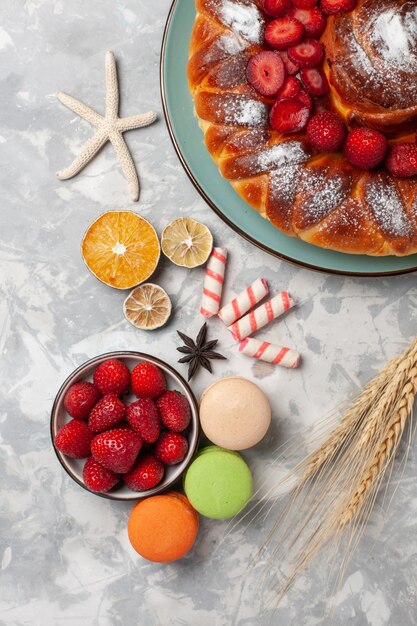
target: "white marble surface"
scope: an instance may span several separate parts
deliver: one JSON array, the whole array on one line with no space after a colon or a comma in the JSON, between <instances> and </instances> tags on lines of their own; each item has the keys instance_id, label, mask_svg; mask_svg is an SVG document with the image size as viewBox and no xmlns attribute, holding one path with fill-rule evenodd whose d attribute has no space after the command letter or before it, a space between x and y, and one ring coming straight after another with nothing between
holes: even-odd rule
<instances>
[{"instance_id":1,"label":"white marble surface","mask_svg":"<svg viewBox=\"0 0 417 626\"><path fill-rule=\"evenodd\" d=\"M3 0L0 9L0 186L2 195L0 332L2 387L0 441L1 490L0 495L0 625L142 626L179 625L218 626L275 624L309 626L322 623L327 609L334 605L332 623L339 625L413 626L417 615L417 526L416 455L413 448L400 483L398 471L392 476L396 494L391 503L378 502L364 538L350 565L341 592L333 599L326 590L327 560L319 557L297 583L273 615L264 608L264 597L245 581L247 564L273 520L248 528L237 528L218 552L213 552L227 524L203 519L194 551L181 562L165 566L145 563L129 546L125 527L131 505L110 502L80 490L61 469L50 446L49 411L58 386L77 364L102 352L127 348L148 351L176 364L176 328L195 334L201 323L198 311L203 270L181 270L162 259L155 278L171 294L175 311L170 325L149 335L132 328L122 317L121 305L125 295L100 284L85 268L79 252L80 239L88 224L106 209L135 208L159 230L175 216L192 215L211 227L217 243L228 247L230 257L225 296L236 292L259 275L267 277L274 291L284 287L300 300L300 307L261 335L299 349L305 358L300 371L258 366L240 354L218 319L210 322L210 331L229 360L215 364L216 377L239 373L259 382L273 404L274 424L266 440L246 456L257 476L273 458L274 448L353 394L393 355L402 350L417 332L415 275L379 280L355 279L317 274L282 263L243 241L219 220L200 198L183 171L171 145L162 116L158 78L160 44L169 0ZM53 173L68 163L91 133L90 127L57 103L53 93L62 88L102 111L104 103L103 63L106 49L112 49L119 60L124 115L156 108L160 119L154 126L131 133L127 138L138 165L143 190L139 205L131 207L126 184L110 146L76 179L60 184ZM212 379L204 372L192 384L197 396Z\"/></svg>"}]
</instances>

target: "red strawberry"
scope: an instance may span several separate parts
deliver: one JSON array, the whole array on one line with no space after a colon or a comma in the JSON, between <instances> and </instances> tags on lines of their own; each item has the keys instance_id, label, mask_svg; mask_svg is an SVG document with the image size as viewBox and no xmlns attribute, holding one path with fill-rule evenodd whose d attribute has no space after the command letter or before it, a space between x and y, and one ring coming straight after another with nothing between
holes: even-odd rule
<instances>
[{"instance_id":1,"label":"red strawberry","mask_svg":"<svg viewBox=\"0 0 417 626\"><path fill-rule=\"evenodd\" d=\"M119 428L110 430L96 435L91 443L91 451L95 459L106 468L116 473L127 473L132 467L142 446L142 442L138 435L131 430L126 428Z\"/></svg>"},{"instance_id":2,"label":"red strawberry","mask_svg":"<svg viewBox=\"0 0 417 626\"><path fill-rule=\"evenodd\" d=\"M155 448L155 454L156 458L166 465L173 465L183 461L188 451L188 440L183 434L178 433L164 432L157 442Z\"/></svg>"},{"instance_id":3,"label":"red strawberry","mask_svg":"<svg viewBox=\"0 0 417 626\"><path fill-rule=\"evenodd\" d=\"M110 359L100 364L96 369L93 376L94 383L103 394L114 393L118 395L123 395L129 390L130 382L130 372L126 365L119 360L115 359Z\"/></svg>"},{"instance_id":4,"label":"red strawberry","mask_svg":"<svg viewBox=\"0 0 417 626\"><path fill-rule=\"evenodd\" d=\"M166 390L167 386L165 376L161 369L155 365L148 362L144 361L135 366L132 372L132 390L137 397L155 399L162 395Z\"/></svg>"},{"instance_id":5,"label":"red strawberry","mask_svg":"<svg viewBox=\"0 0 417 626\"><path fill-rule=\"evenodd\" d=\"M357 0L320 0L321 10L327 15L332 15L349 12L356 6Z\"/></svg>"},{"instance_id":6,"label":"red strawberry","mask_svg":"<svg viewBox=\"0 0 417 626\"><path fill-rule=\"evenodd\" d=\"M299 100L296 98L288 98L288 99L277 101L271 110L270 117L271 126L276 130L284 134L289 134L297 132L305 128L309 118L310 112L309 108Z\"/></svg>"},{"instance_id":7,"label":"red strawberry","mask_svg":"<svg viewBox=\"0 0 417 626\"><path fill-rule=\"evenodd\" d=\"M154 488L156 486L161 482L164 474L164 467L162 463L151 454L147 454L140 457L133 467L123 478L126 485L131 489L135 491L143 491Z\"/></svg>"},{"instance_id":8,"label":"red strawberry","mask_svg":"<svg viewBox=\"0 0 417 626\"><path fill-rule=\"evenodd\" d=\"M96 433L113 428L120 423L124 419L126 411L126 407L117 395L112 393L102 397L90 413L88 424L91 430Z\"/></svg>"},{"instance_id":9,"label":"red strawberry","mask_svg":"<svg viewBox=\"0 0 417 626\"><path fill-rule=\"evenodd\" d=\"M86 462L83 469L83 481L90 491L102 493L106 492L113 488L119 481L120 477L115 473L105 468L92 457L89 457Z\"/></svg>"},{"instance_id":10,"label":"red strawberry","mask_svg":"<svg viewBox=\"0 0 417 626\"><path fill-rule=\"evenodd\" d=\"M358 128L349 132L344 145L344 155L353 165L359 168L367 170L375 167L384 159L387 148L387 141L384 135L378 131L366 128Z\"/></svg>"},{"instance_id":11,"label":"red strawberry","mask_svg":"<svg viewBox=\"0 0 417 626\"><path fill-rule=\"evenodd\" d=\"M264 0L263 5L264 11L270 16L275 18L280 17L285 15L289 9L291 4L291 0Z\"/></svg>"},{"instance_id":12,"label":"red strawberry","mask_svg":"<svg viewBox=\"0 0 417 626\"><path fill-rule=\"evenodd\" d=\"M306 36L309 37L319 39L325 30L327 20L320 8L315 6L311 8L297 8L297 5L291 8L288 15L296 19L303 24Z\"/></svg>"},{"instance_id":13,"label":"red strawberry","mask_svg":"<svg viewBox=\"0 0 417 626\"><path fill-rule=\"evenodd\" d=\"M296 7L301 8L309 8L313 7L317 4L318 0L292 0L292 2Z\"/></svg>"},{"instance_id":14,"label":"red strawberry","mask_svg":"<svg viewBox=\"0 0 417 626\"><path fill-rule=\"evenodd\" d=\"M158 439L160 432L160 426L161 422L159 414L155 404L153 400L149 398L143 398L134 402L127 407L127 419L131 427L141 438L146 443L153 443Z\"/></svg>"},{"instance_id":15,"label":"red strawberry","mask_svg":"<svg viewBox=\"0 0 417 626\"><path fill-rule=\"evenodd\" d=\"M323 95L329 91L329 85L326 76L321 68L316 68L305 67L300 70L300 77L302 82L308 93L314 96L318 96Z\"/></svg>"},{"instance_id":16,"label":"red strawberry","mask_svg":"<svg viewBox=\"0 0 417 626\"><path fill-rule=\"evenodd\" d=\"M278 53L270 51L263 51L251 57L247 66L246 74L249 83L261 94L265 96L271 96L277 93L281 87L285 79L285 69L281 58Z\"/></svg>"},{"instance_id":17,"label":"red strawberry","mask_svg":"<svg viewBox=\"0 0 417 626\"><path fill-rule=\"evenodd\" d=\"M64 401L64 407L70 416L76 419L86 420L91 410L100 398L102 393L91 383L86 381L82 381L72 385L65 394Z\"/></svg>"},{"instance_id":18,"label":"red strawberry","mask_svg":"<svg viewBox=\"0 0 417 626\"><path fill-rule=\"evenodd\" d=\"M167 391L157 402L157 406L160 413L162 424L169 430L175 432L180 432L186 429L190 423L191 415L191 409L188 400L184 395L177 391Z\"/></svg>"},{"instance_id":19,"label":"red strawberry","mask_svg":"<svg viewBox=\"0 0 417 626\"><path fill-rule=\"evenodd\" d=\"M85 422L79 420L73 419L61 428L55 437L54 442L55 447L67 456L78 459L84 458L90 456L91 452L90 445L94 435Z\"/></svg>"},{"instance_id":20,"label":"red strawberry","mask_svg":"<svg viewBox=\"0 0 417 626\"><path fill-rule=\"evenodd\" d=\"M301 88L299 92L297 94L296 98L304 104L311 111L313 104L311 96L306 92L304 88Z\"/></svg>"},{"instance_id":21,"label":"red strawberry","mask_svg":"<svg viewBox=\"0 0 417 626\"><path fill-rule=\"evenodd\" d=\"M285 81L283 85L277 94L277 100L284 99L294 97L300 92L301 85L300 81L296 78L292 76L288 76Z\"/></svg>"},{"instance_id":22,"label":"red strawberry","mask_svg":"<svg viewBox=\"0 0 417 626\"><path fill-rule=\"evenodd\" d=\"M285 50L291 46L295 45L301 41L303 35L304 29L303 25L297 20L291 17L283 17L272 21L266 26L264 36L268 45L273 48L279 50Z\"/></svg>"},{"instance_id":23,"label":"red strawberry","mask_svg":"<svg viewBox=\"0 0 417 626\"><path fill-rule=\"evenodd\" d=\"M297 74L300 68L299 64L290 59L286 51L281 51L277 53L280 55L287 73L290 75L294 75Z\"/></svg>"},{"instance_id":24,"label":"red strawberry","mask_svg":"<svg viewBox=\"0 0 417 626\"><path fill-rule=\"evenodd\" d=\"M411 177L417 175L417 145L412 143L399 143L393 145L389 151L388 155L385 162L386 165L391 174L400 177Z\"/></svg>"},{"instance_id":25,"label":"red strawberry","mask_svg":"<svg viewBox=\"0 0 417 626\"><path fill-rule=\"evenodd\" d=\"M314 39L306 39L295 46L288 49L288 56L297 62L302 67L313 67L320 64L324 55L324 49L322 44Z\"/></svg>"},{"instance_id":26,"label":"red strawberry","mask_svg":"<svg viewBox=\"0 0 417 626\"><path fill-rule=\"evenodd\" d=\"M313 147L320 151L338 151L342 144L345 136L345 127L339 116L329 111L323 111L313 116L310 120L307 126L307 135Z\"/></svg>"}]
</instances>

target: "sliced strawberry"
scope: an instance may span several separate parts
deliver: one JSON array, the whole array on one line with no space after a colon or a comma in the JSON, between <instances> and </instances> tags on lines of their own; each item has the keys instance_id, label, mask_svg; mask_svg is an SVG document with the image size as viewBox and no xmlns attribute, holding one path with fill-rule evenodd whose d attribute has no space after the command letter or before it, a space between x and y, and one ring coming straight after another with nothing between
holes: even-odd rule
<instances>
[{"instance_id":1,"label":"sliced strawberry","mask_svg":"<svg viewBox=\"0 0 417 626\"><path fill-rule=\"evenodd\" d=\"M310 112L309 108L296 98L289 98L275 103L271 110L270 117L270 122L272 127L283 134L289 134L301 131L307 124L309 118Z\"/></svg>"},{"instance_id":2,"label":"sliced strawberry","mask_svg":"<svg viewBox=\"0 0 417 626\"><path fill-rule=\"evenodd\" d=\"M311 97L304 88L301 88L299 92L297 94L296 98L309 108L310 112L313 107L313 102Z\"/></svg>"},{"instance_id":3,"label":"sliced strawberry","mask_svg":"<svg viewBox=\"0 0 417 626\"><path fill-rule=\"evenodd\" d=\"M281 17L285 15L289 9L291 5L291 0L264 0L263 5L264 11L270 16L276 18Z\"/></svg>"},{"instance_id":4,"label":"sliced strawberry","mask_svg":"<svg viewBox=\"0 0 417 626\"><path fill-rule=\"evenodd\" d=\"M325 30L327 19L319 7L315 6L311 8L299 8L296 6L290 9L287 15L296 19L302 23L304 27L306 36L309 37L319 39Z\"/></svg>"},{"instance_id":5,"label":"sliced strawberry","mask_svg":"<svg viewBox=\"0 0 417 626\"><path fill-rule=\"evenodd\" d=\"M321 43L314 39L306 39L295 46L288 49L288 56L292 59L299 63L301 67L314 67L320 64L324 55L324 49Z\"/></svg>"},{"instance_id":6,"label":"sliced strawberry","mask_svg":"<svg viewBox=\"0 0 417 626\"><path fill-rule=\"evenodd\" d=\"M246 72L249 83L260 93L265 96L271 96L276 94L283 84L286 73L282 59L278 53L271 51L263 51L253 56L249 61Z\"/></svg>"},{"instance_id":7,"label":"sliced strawberry","mask_svg":"<svg viewBox=\"0 0 417 626\"><path fill-rule=\"evenodd\" d=\"M313 7L317 4L318 0L292 0L292 2L296 7L301 8L309 8Z\"/></svg>"},{"instance_id":8,"label":"sliced strawberry","mask_svg":"<svg viewBox=\"0 0 417 626\"><path fill-rule=\"evenodd\" d=\"M349 12L356 6L358 0L320 0L321 10L327 15L332 15L344 13Z\"/></svg>"},{"instance_id":9,"label":"sliced strawberry","mask_svg":"<svg viewBox=\"0 0 417 626\"><path fill-rule=\"evenodd\" d=\"M392 145L385 162L390 173L398 177L411 177L417 175L417 145L412 143L401 143Z\"/></svg>"},{"instance_id":10,"label":"sliced strawberry","mask_svg":"<svg viewBox=\"0 0 417 626\"><path fill-rule=\"evenodd\" d=\"M288 74L293 75L297 74L300 68L299 64L293 60L289 58L288 53L285 51L280 51L279 54L283 62L285 68Z\"/></svg>"},{"instance_id":11,"label":"sliced strawberry","mask_svg":"<svg viewBox=\"0 0 417 626\"><path fill-rule=\"evenodd\" d=\"M300 81L296 78L292 76L288 76L285 81L283 85L276 95L278 100L290 98L295 97L301 89L301 85Z\"/></svg>"},{"instance_id":12,"label":"sliced strawberry","mask_svg":"<svg viewBox=\"0 0 417 626\"><path fill-rule=\"evenodd\" d=\"M307 126L307 135L313 147L320 151L338 151L342 144L345 136L345 127L340 117L329 111L323 111L313 116L310 120Z\"/></svg>"},{"instance_id":13,"label":"sliced strawberry","mask_svg":"<svg viewBox=\"0 0 417 626\"><path fill-rule=\"evenodd\" d=\"M387 141L384 135L378 131L367 128L358 128L349 132L344 145L344 156L355 166L362 169L367 170L374 168L384 159L387 149Z\"/></svg>"},{"instance_id":14,"label":"sliced strawberry","mask_svg":"<svg viewBox=\"0 0 417 626\"><path fill-rule=\"evenodd\" d=\"M267 26L265 30L265 40L270 47L279 50L285 50L291 46L295 45L301 41L304 31L304 27L299 21L294 18L288 17L283 17L271 21Z\"/></svg>"},{"instance_id":15,"label":"sliced strawberry","mask_svg":"<svg viewBox=\"0 0 417 626\"><path fill-rule=\"evenodd\" d=\"M317 96L323 95L329 91L329 85L326 76L321 68L313 67L315 68L305 67L300 70L300 75L301 81L310 95Z\"/></svg>"}]
</instances>

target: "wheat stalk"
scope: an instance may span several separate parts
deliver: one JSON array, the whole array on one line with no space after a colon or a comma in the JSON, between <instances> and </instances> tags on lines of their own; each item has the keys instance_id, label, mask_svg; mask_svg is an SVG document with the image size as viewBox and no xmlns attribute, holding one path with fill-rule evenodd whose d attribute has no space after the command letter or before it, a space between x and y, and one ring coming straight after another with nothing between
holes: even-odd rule
<instances>
[{"instance_id":1,"label":"wheat stalk","mask_svg":"<svg viewBox=\"0 0 417 626\"><path fill-rule=\"evenodd\" d=\"M366 387L343 417L339 425L334 428L322 444L295 467L280 483L293 481L294 487L288 504L280 514L267 539L268 544L275 535L281 539L274 546L270 558L277 557L290 563L290 575L278 582L281 597L298 574L331 539L339 546L345 530L351 529L343 561L345 566L359 540L373 507L381 483L394 458L412 412L413 403L417 390L417 337L400 357L393 359Z\"/></svg>"}]
</instances>

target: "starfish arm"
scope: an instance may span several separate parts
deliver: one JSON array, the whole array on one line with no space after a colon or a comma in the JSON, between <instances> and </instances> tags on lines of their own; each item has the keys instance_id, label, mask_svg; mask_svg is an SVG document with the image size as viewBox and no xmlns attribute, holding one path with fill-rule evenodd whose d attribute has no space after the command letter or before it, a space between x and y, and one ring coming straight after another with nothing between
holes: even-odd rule
<instances>
[{"instance_id":1,"label":"starfish arm","mask_svg":"<svg viewBox=\"0 0 417 626\"><path fill-rule=\"evenodd\" d=\"M108 134L103 131L99 131L86 143L79 154L71 164L71 165L64 169L57 172L57 177L61 180L65 180L77 175L99 151L109 138Z\"/></svg>"},{"instance_id":2,"label":"starfish arm","mask_svg":"<svg viewBox=\"0 0 417 626\"><path fill-rule=\"evenodd\" d=\"M139 197L139 181L135 165L131 155L121 133L116 131L111 133L109 138L116 152L124 174L128 182L130 192L132 201L138 201Z\"/></svg>"},{"instance_id":3,"label":"starfish arm","mask_svg":"<svg viewBox=\"0 0 417 626\"><path fill-rule=\"evenodd\" d=\"M120 132L123 132L147 126L153 123L157 118L157 114L151 111L143 114L135 115L123 118L117 119L117 127Z\"/></svg>"},{"instance_id":4,"label":"starfish arm","mask_svg":"<svg viewBox=\"0 0 417 626\"><path fill-rule=\"evenodd\" d=\"M114 119L118 117L119 105L119 94L117 70L115 57L112 51L107 51L105 59L105 67L106 89L106 117Z\"/></svg>"},{"instance_id":5,"label":"starfish arm","mask_svg":"<svg viewBox=\"0 0 417 626\"><path fill-rule=\"evenodd\" d=\"M102 123L103 117L91 108L82 102L71 96L63 92L58 91L56 94L57 99L69 109L87 121L94 126L97 127Z\"/></svg>"}]
</instances>

